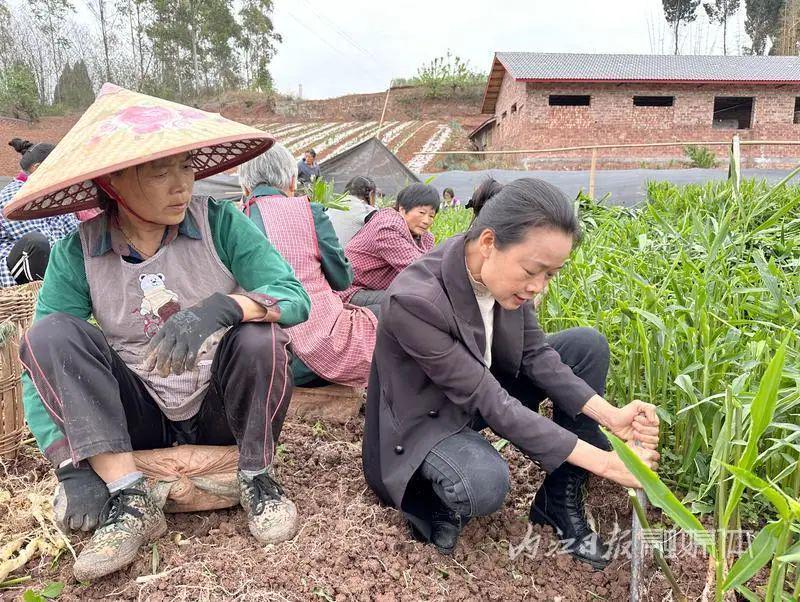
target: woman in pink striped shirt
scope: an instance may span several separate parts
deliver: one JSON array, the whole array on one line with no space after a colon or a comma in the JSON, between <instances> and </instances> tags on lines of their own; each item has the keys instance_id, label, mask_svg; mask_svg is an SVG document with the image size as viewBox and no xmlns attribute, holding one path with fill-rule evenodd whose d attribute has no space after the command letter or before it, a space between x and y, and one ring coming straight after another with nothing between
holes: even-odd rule
<instances>
[{"instance_id":1,"label":"woman in pink striped shirt","mask_svg":"<svg viewBox=\"0 0 800 602\"><path fill-rule=\"evenodd\" d=\"M440 206L440 197L438 191L430 185L418 183L406 187L399 192L395 208L384 208L372 214L364 226L345 247L345 254L353 267L354 275L353 284L339 295L352 305L367 306L380 303L385 290L399 273L414 261L432 249L434 245L434 238L430 231L431 225Z\"/></svg>"}]
</instances>

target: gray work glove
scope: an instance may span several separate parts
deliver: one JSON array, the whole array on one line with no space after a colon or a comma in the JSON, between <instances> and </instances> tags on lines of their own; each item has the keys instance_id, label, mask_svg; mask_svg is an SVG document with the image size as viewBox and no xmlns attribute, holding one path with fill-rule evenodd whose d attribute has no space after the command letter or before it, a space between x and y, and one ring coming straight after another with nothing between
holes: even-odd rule
<instances>
[{"instance_id":1,"label":"gray work glove","mask_svg":"<svg viewBox=\"0 0 800 602\"><path fill-rule=\"evenodd\" d=\"M157 369L161 376L166 377L171 373L178 374L194 370L198 352L207 338L221 329L234 326L242 322L244 316L241 308L237 302L229 296L219 293L215 293L196 305L180 311L169 318L150 342L147 350L148 354L145 364L147 370Z\"/></svg>"},{"instance_id":2,"label":"gray work glove","mask_svg":"<svg viewBox=\"0 0 800 602\"><path fill-rule=\"evenodd\" d=\"M71 464L59 468L55 471L59 482L56 491L53 504L55 521L59 528L66 532L71 531L92 531L100 524L101 516L105 503L110 496L106 484L95 472L92 468L76 468Z\"/></svg>"}]
</instances>

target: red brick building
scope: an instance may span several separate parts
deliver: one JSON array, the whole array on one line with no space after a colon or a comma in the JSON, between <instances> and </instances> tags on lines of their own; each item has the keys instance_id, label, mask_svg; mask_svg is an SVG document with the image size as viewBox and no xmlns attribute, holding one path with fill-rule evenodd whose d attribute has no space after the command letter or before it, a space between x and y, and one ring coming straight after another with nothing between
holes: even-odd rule
<instances>
[{"instance_id":1,"label":"red brick building","mask_svg":"<svg viewBox=\"0 0 800 602\"><path fill-rule=\"evenodd\" d=\"M743 140L800 141L800 58L777 56L694 56L554 54L502 52L495 55L483 100L482 112L493 115L469 135L477 148L491 150L556 148L600 144L688 141L730 141L735 133ZM683 147L600 150L600 162L607 167L638 167L685 159ZM797 164L800 146L744 146L743 156L747 165L782 166ZM561 167L585 168L590 158L589 151L524 156L525 165L557 164ZM727 148L716 147L718 157L727 157Z\"/></svg>"}]
</instances>

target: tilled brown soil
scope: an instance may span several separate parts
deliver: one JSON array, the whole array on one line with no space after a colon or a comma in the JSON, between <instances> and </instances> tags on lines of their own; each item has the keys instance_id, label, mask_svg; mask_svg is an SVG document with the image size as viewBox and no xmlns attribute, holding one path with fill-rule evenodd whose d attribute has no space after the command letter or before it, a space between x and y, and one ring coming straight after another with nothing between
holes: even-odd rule
<instances>
[{"instance_id":1,"label":"tilled brown soil","mask_svg":"<svg viewBox=\"0 0 800 602\"><path fill-rule=\"evenodd\" d=\"M20 155L6 144L13 138L21 138L37 143L41 142L56 143L62 138L77 121L79 116L68 115L59 117L44 117L38 122L34 123L18 120L0 118L0 176L12 177L20 171L19 163Z\"/></svg>"},{"instance_id":2,"label":"tilled brown soil","mask_svg":"<svg viewBox=\"0 0 800 602\"><path fill-rule=\"evenodd\" d=\"M67 555L52 568L47 561L25 569L33 578L17 589L0 590L0 599L18 599L25 588L37 589L54 580L67 584L59 600L133 599L150 600L377 600L381 601L452 600L560 600L565 601L628 600L631 568L624 552L603 571L595 571L565 555L553 553L559 546L549 529L534 528L528 533L527 511L543 474L509 444L501 451L511 465L513 490L501 512L469 522L454 556L449 558L412 539L401 516L393 509L380 506L362 477L360 457L361 424L357 421L340 428L294 421L285 425L277 470L286 490L298 506L303 526L292 542L264 548L249 535L242 509L168 516L169 533L156 543L158 560L154 573L152 548L143 549L128 569L90 584L77 584L71 573L72 560ZM595 481L589 488L589 513L605 536L630 527L630 512L624 490L610 483ZM705 578L705 559L688 557L673 567L692 600L699 597ZM9 475L42 477L46 472L45 461L29 452L9 467ZM662 576L648 568L646 600L671 599ZM18 479L8 478L0 486L13 488ZM80 552L82 538L74 546Z\"/></svg>"}]
</instances>

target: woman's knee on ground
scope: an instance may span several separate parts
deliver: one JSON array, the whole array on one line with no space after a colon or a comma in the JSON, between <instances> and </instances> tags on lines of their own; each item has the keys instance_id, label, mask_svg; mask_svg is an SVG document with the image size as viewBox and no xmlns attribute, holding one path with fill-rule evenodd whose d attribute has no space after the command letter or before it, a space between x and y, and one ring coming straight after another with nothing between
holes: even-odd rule
<instances>
[{"instance_id":1,"label":"woman's knee on ground","mask_svg":"<svg viewBox=\"0 0 800 602\"><path fill-rule=\"evenodd\" d=\"M494 513L501 508L510 489L510 472L507 464L498 453L490 461L486 461L476 466L465 476L469 482L469 487L473 500L473 507L472 516L484 516Z\"/></svg>"},{"instance_id":2,"label":"woman's knee on ground","mask_svg":"<svg viewBox=\"0 0 800 602\"><path fill-rule=\"evenodd\" d=\"M465 516L483 516L493 513L501 507L510 488L510 479L508 465L499 453L480 435L475 433L482 441L471 441L457 435L442 442L434 448L423 466L423 475L430 480L435 493L451 510Z\"/></svg>"}]
</instances>

